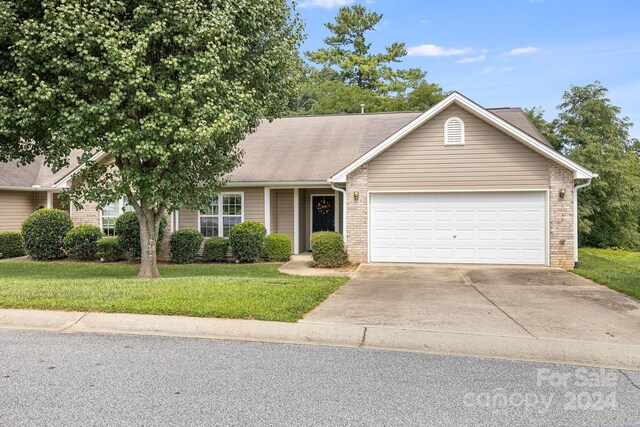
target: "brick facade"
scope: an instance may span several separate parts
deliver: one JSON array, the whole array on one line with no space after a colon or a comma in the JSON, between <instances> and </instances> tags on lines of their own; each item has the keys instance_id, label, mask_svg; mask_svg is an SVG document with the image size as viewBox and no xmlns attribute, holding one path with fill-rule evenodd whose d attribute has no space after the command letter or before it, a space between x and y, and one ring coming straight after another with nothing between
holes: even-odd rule
<instances>
[{"instance_id":1,"label":"brick facade","mask_svg":"<svg viewBox=\"0 0 640 427\"><path fill-rule=\"evenodd\" d=\"M574 266L573 195L573 172L554 162L549 160L549 226L550 266L570 269ZM368 177L367 165L363 165L347 177L347 251L352 262L368 262ZM560 199L560 192L563 188L565 190L564 197ZM359 198L355 201L354 194L358 190Z\"/></svg>"},{"instance_id":2,"label":"brick facade","mask_svg":"<svg viewBox=\"0 0 640 427\"><path fill-rule=\"evenodd\" d=\"M74 226L82 224L87 224L94 225L100 227L100 212L96 209L97 203L93 203L85 202L80 210L76 209L72 204L70 209L70 213Z\"/></svg>"},{"instance_id":3,"label":"brick facade","mask_svg":"<svg viewBox=\"0 0 640 427\"><path fill-rule=\"evenodd\" d=\"M350 174L348 175L346 188L347 194L347 251L351 262L368 262L368 186L367 165L365 164ZM354 195L356 191L360 193L356 202Z\"/></svg>"},{"instance_id":4,"label":"brick facade","mask_svg":"<svg viewBox=\"0 0 640 427\"><path fill-rule=\"evenodd\" d=\"M573 268L574 264L574 224L573 217L574 213L573 206L573 172L550 160L549 165L550 190L549 195L549 228L550 266L568 269ZM565 191L564 197L560 199L560 192L563 188Z\"/></svg>"}]
</instances>

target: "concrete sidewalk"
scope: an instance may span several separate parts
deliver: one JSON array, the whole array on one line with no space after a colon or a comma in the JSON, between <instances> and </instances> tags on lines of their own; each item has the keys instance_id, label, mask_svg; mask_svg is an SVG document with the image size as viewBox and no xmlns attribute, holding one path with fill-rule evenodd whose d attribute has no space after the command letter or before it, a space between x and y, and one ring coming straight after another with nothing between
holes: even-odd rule
<instances>
[{"instance_id":1,"label":"concrete sidewalk","mask_svg":"<svg viewBox=\"0 0 640 427\"><path fill-rule=\"evenodd\" d=\"M377 326L366 326L268 322L264 321L127 314L97 313L2 309L0 313L0 328L42 330L70 333L109 333L143 335L175 336L208 339L238 340L313 345L322 345L457 355L591 366L635 370L640 370L640 345L610 344L586 341L543 339L489 335L436 332Z\"/></svg>"}]
</instances>

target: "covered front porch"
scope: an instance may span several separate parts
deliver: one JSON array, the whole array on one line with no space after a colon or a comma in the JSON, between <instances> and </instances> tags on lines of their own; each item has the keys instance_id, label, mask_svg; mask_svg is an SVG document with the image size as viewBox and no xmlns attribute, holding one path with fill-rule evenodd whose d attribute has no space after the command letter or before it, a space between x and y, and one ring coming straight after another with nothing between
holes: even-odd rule
<instances>
[{"instance_id":1,"label":"covered front porch","mask_svg":"<svg viewBox=\"0 0 640 427\"><path fill-rule=\"evenodd\" d=\"M322 231L334 231L342 233L344 224L343 209L344 198L342 193L329 187L264 187L265 219L264 223L268 234L284 234L290 237L292 241L292 250L295 255L311 250L310 236L313 232Z\"/></svg>"}]
</instances>

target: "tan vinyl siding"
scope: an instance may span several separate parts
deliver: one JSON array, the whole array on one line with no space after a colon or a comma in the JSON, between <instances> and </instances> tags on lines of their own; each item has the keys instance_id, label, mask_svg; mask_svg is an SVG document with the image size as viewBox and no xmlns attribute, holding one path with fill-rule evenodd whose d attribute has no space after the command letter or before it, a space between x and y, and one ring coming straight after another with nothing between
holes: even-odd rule
<instances>
[{"instance_id":1,"label":"tan vinyl siding","mask_svg":"<svg viewBox=\"0 0 640 427\"><path fill-rule=\"evenodd\" d=\"M256 221L264 224L264 187L246 187L238 188L232 187L221 190L222 192L229 193L244 193L244 221ZM198 213L194 211L186 209L182 209L179 214L179 228L193 228L198 229Z\"/></svg>"},{"instance_id":2,"label":"tan vinyl siding","mask_svg":"<svg viewBox=\"0 0 640 427\"><path fill-rule=\"evenodd\" d=\"M294 235L294 226L293 203L293 189L283 189L277 190L278 194L277 215L277 232L286 235L293 241Z\"/></svg>"},{"instance_id":3,"label":"tan vinyl siding","mask_svg":"<svg viewBox=\"0 0 640 427\"><path fill-rule=\"evenodd\" d=\"M549 175L547 159L483 121L455 105L448 108L368 163L368 189L421 189L425 190L492 189L516 189L549 188ZM444 122L453 115L464 120L465 134L465 146L444 146Z\"/></svg>"},{"instance_id":4,"label":"tan vinyl siding","mask_svg":"<svg viewBox=\"0 0 640 427\"><path fill-rule=\"evenodd\" d=\"M309 227L306 213L308 208L307 203L307 195L309 190L303 189L299 189L299 226L300 230L299 235L299 249L301 253L307 250L307 241L309 237Z\"/></svg>"},{"instance_id":5,"label":"tan vinyl siding","mask_svg":"<svg viewBox=\"0 0 640 427\"><path fill-rule=\"evenodd\" d=\"M39 207L46 208L47 206L47 197L46 192L34 192L34 204L33 206L34 210L41 208Z\"/></svg>"},{"instance_id":6,"label":"tan vinyl siding","mask_svg":"<svg viewBox=\"0 0 640 427\"><path fill-rule=\"evenodd\" d=\"M59 198L57 193L54 193L53 198L53 208L62 210L69 211L68 207L63 207L60 199Z\"/></svg>"},{"instance_id":7,"label":"tan vinyl siding","mask_svg":"<svg viewBox=\"0 0 640 427\"><path fill-rule=\"evenodd\" d=\"M8 191L0 190L0 231L19 231L23 220L27 218L34 210L34 192L18 191Z\"/></svg>"},{"instance_id":8,"label":"tan vinyl siding","mask_svg":"<svg viewBox=\"0 0 640 427\"><path fill-rule=\"evenodd\" d=\"M277 217L278 209L278 192L272 189L270 192L270 234L274 234L278 233L277 221L278 215Z\"/></svg>"}]
</instances>

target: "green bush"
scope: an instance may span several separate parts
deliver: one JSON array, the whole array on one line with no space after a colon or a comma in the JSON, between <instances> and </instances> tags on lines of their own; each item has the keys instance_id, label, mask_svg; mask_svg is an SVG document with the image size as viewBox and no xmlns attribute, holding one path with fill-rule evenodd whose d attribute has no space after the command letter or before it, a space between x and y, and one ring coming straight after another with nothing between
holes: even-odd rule
<instances>
[{"instance_id":1,"label":"green bush","mask_svg":"<svg viewBox=\"0 0 640 427\"><path fill-rule=\"evenodd\" d=\"M120 215L117 219L115 225L115 233L119 240L119 242L123 251L129 260L134 260L141 257L140 228L139 221L135 212L128 211ZM166 217L161 218L157 247L157 253L161 250L162 244L167 223Z\"/></svg>"},{"instance_id":2,"label":"green bush","mask_svg":"<svg viewBox=\"0 0 640 427\"><path fill-rule=\"evenodd\" d=\"M265 255L268 261L289 261L291 257L291 239L287 236L283 234L271 234L265 238Z\"/></svg>"},{"instance_id":3,"label":"green bush","mask_svg":"<svg viewBox=\"0 0 640 427\"><path fill-rule=\"evenodd\" d=\"M105 235L100 228L96 226L87 224L83 224L74 228L67 233L64 239L64 245L66 253L69 258L81 260L95 260L97 257L97 241Z\"/></svg>"},{"instance_id":4,"label":"green bush","mask_svg":"<svg viewBox=\"0 0 640 427\"><path fill-rule=\"evenodd\" d=\"M73 224L69 214L65 211L54 209L39 209L28 217L22 224L22 234L24 245L26 250L33 259L40 260L50 260L65 258L64 245L64 240L66 233L73 228Z\"/></svg>"},{"instance_id":5,"label":"green bush","mask_svg":"<svg viewBox=\"0 0 640 427\"><path fill-rule=\"evenodd\" d=\"M344 248L343 237L340 233L327 231L313 233L311 237L311 242L313 259L318 267L329 268L339 267L345 265L347 262L347 255Z\"/></svg>"},{"instance_id":6,"label":"green bush","mask_svg":"<svg viewBox=\"0 0 640 427\"><path fill-rule=\"evenodd\" d=\"M236 225L231 228L229 238L230 244L234 255L239 262L256 262L263 256L266 231L265 227L261 223L248 221Z\"/></svg>"},{"instance_id":7,"label":"green bush","mask_svg":"<svg viewBox=\"0 0 640 427\"><path fill-rule=\"evenodd\" d=\"M0 232L0 259L7 258L19 257L25 255L25 250L23 242L21 233L17 232L11 232L7 231L5 232Z\"/></svg>"},{"instance_id":8,"label":"green bush","mask_svg":"<svg viewBox=\"0 0 640 427\"><path fill-rule=\"evenodd\" d=\"M188 229L178 230L171 234L170 241L170 253L171 259L174 263L187 264L195 262L203 240L204 238L201 233L194 229Z\"/></svg>"},{"instance_id":9,"label":"green bush","mask_svg":"<svg viewBox=\"0 0 640 427\"><path fill-rule=\"evenodd\" d=\"M99 239L96 244L96 254L98 258L104 261L111 262L120 261L125 259L126 257L122 249L118 237L104 237L106 238Z\"/></svg>"},{"instance_id":10,"label":"green bush","mask_svg":"<svg viewBox=\"0 0 640 427\"><path fill-rule=\"evenodd\" d=\"M212 237L205 240L204 246L203 257L203 261L208 262L222 262L226 261L227 257L226 257L229 246L229 242L227 239L220 237Z\"/></svg>"}]
</instances>

